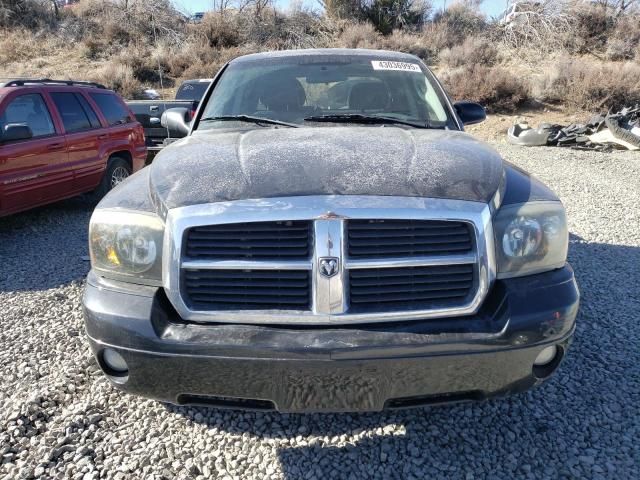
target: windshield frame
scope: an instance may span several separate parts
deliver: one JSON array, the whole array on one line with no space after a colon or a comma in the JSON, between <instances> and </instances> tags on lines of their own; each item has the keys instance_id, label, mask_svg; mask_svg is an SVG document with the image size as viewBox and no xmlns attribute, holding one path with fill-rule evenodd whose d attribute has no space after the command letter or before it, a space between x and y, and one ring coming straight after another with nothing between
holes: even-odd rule
<instances>
[{"instance_id":1,"label":"windshield frame","mask_svg":"<svg viewBox=\"0 0 640 480\"><path fill-rule=\"evenodd\" d=\"M320 62L323 57L333 59L344 57L348 59L351 55L372 60L380 60L383 56L384 60L405 62L409 60L418 64L423 74L427 77L427 81L431 84L447 116L446 129L463 131L464 127L460 121L450 98L437 78L424 62L414 55L401 54L393 55L394 52L380 52L381 56L377 55L373 50L369 53L357 53L349 54L334 52L328 50L319 54L315 53L311 55L293 53L284 55L280 52L272 57L259 55L254 58L238 57L228 62L217 72L199 104L189 130L188 136L198 129L201 118L222 77L231 64L236 62L261 64L271 64L275 61L291 62L296 61L309 61L310 56ZM305 123L300 126L312 126ZM207 132L212 131L207 128Z\"/></svg>"}]
</instances>

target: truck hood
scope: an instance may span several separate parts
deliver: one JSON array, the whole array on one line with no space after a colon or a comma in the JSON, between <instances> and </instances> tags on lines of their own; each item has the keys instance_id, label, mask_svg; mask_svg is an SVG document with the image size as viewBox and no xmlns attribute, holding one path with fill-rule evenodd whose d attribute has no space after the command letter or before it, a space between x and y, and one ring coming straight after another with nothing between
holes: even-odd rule
<instances>
[{"instance_id":1,"label":"truck hood","mask_svg":"<svg viewBox=\"0 0 640 480\"><path fill-rule=\"evenodd\" d=\"M241 131L215 130L197 132L165 148L152 163L149 179L152 196L163 210L189 205L257 198L314 195L369 195L429 197L488 202L498 188L503 174L503 163L499 154L487 145L460 131L409 129L385 126L342 126L338 127L264 128Z\"/></svg>"}]
</instances>

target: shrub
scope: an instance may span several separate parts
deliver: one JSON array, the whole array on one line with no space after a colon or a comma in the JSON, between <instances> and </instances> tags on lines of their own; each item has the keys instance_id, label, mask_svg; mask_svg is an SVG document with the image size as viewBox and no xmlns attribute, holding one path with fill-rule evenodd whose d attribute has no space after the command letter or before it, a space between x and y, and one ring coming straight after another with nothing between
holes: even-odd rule
<instances>
[{"instance_id":1,"label":"shrub","mask_svg":"<svg viewBox=\"0 0 640 480\"><path fill-rule=\"evenodd\" d=\"M332 19L348 19L359 18L361 15L361 2L358 0L320 0L328 17Z\"/></svg>"},{"instance_id":2,"label":"shrub","mask_svg":"<svg viewBox=\"0 0 640 480\"><path fill-rule=\"evenodd\" d=\"M592 110L617 109L633 104L640 101L640 65L630 62L622 64L616 63L591 63L579 60L560 61L544 78L540 90L540 95L544 101L561 102L566 105Z\"/></svg>"},{"instance_id":3,"label":"shrub","mask_svg":"<svg viewBox=\"0 0 640 480\"><path fill-rule=\"evenodd\" d=\"M391 35L384 37L381 41L382 47L389 50L414 54L428 63L434 57L434 53L421 36L400 30L394 30Z\"/></svg>"},{"instance_id":4,"label":"shrub","mask_svg":"<svg viewBox=\"0 0 640 480\"><path fill-rule=\"evenodd\" d=\"M461 3L457 3L444 10L436 13L433 18L432 26L428 27L424 32L429 36L431 36L438 49L449 48L462 43L469 36L476 35L487 28L487 23L485 17L473 8Z\"/></svg>"},{"instance_id":5,"label":"shrub","mask_svg":"<svg viewBox=\"0 0 640 480\"><path fill-rule=\"evenodd\" d=\"M0 28L15 27L21 27L33 30L48 27L55 27L56 23L55 11L50 1L40 0L3 0L0 3Z\"/></svg>"},{"instance_id":6,"label":"shrub","mask_svg":"<svg viewBox=\"0 0 640 480\"><path fill-rule=\"evenodd\" d=\"M4 32L0 38L0 63L3 64L21 60L27 60L33 57L36 53L35 48L37 45L34 34L28 30L20 28L10 31Z\"/></svg>"},{"instance_id":7,"label":"shrub","mask_svg":"<svg viewBox=\"0 0 640 480\"><path fill-rule=\"evenodd\" d=\"M489 66L493 65L497 62L498 52L495 43L485 38L473 36L475 37L468 37L461 45L457 45L443 51L440 55L440 59L448 66L453 68L468 65L475 64Z\"/></svg>"},{"instance_id":8,"label":"shrub","mask_svg":"<svg viewBox=\"0 0 640 480\"><path fill-rule=\"evenodd\" d=\"M347 24L339 35L336 41L336 46L347 48L380 48L382 44L382 37L370 23L357 23L355 24Z\"/></svg>"},{"instance_id":9,"label":"shrub","mask_svg":"<svg viewBox=\"0 0 640 480\"><path fill-rule=\"evenodd\" d=\"M237 22L235 22L234 16L213 12L208 12L204 17L200 23L189 27L194 35L198 36L202 36L209 46L215 48L223 48L237 46L241 40Z\"/></svg>"},{"instance_id":10,"label":"shrub","mask_svg":"<svg viewBox=\"0 0 640 480\"><path fill-rule=\"evenodd\" d=\"M419 0L368 0L363 2L362 11L365 18L375 26L378 31L385 35L389 34L395 29L420 27L430 12L431 7L429 3Z\"/></svg>"},{"instance_id":11,"label":"shrub","mask_svg":"<svg viewBox=\"0 0 640 480\"><path fill-rule=\"evenodd\" d=\"M629 40L625 40L616 38L610 40L607 44L607 48L605 55L608 60L615 61L619 61L626 60L634 58L635 54L635 46L633 42Z\"/></svg>"},{"instance_id":12,"label":"shrub","mask_svg":"<svg viewBox=\"0 0 640 480\"><path fill-rule=\"evenodd\" d=\"M495 66L491 67L480 65L469 65L444 74L441 78L446 89L455 100L468 100L477 102L485 106L489 112L512 112L528 100L529 94L527 86L505 68Z\"/></svg>"},{"instance_id":13,"label":"shrub","mask_svg":"<svg viewBox=\"0 0 640 480\"><path fill-rule=\"evenodd\" d=\"M91 76L91 80L101 83L116 91L125 98L131 99L140 98L143 90L141 83L135 78L133 68L128 65L123 64L116 61L111 61L94 72Z\"/></svg>"},{"instance_id":14,"label":"shrub","mask_svg":"<svg viewBox=\"0 0 640 480\"><path fill-rule=\"evenodd\" d=\"M617 61L633 59L636 53L637 46L640 46L640 16L636 15L620 16L607 44L606 57L612 61Z\"/></svg>"},{"instance_id":15,"label":"shrub","mask_svg":"<svg viewBox=\"0 0 640 480\"><path fill-rule=\"evenodd\" d=\"M572 27L567 33L565 45L569 50L578 53L586 53L596 51L602 51L605 47L608 39L615 26L616 21L610 10L597 5L589 5L579 4L569 9L568 12L572 20Z\"/></svg>"}]
</instances>

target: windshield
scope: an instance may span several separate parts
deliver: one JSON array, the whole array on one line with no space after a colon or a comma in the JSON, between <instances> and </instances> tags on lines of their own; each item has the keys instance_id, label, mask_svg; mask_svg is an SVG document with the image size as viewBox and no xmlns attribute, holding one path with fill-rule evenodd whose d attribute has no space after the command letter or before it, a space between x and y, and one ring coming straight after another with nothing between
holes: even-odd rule
<instances>
[{"instance_id":1,"label":"windshield","mask_svg":"<svg viewBox=\"0 0 640 480\"><path fill-rule=\"evenodd\" d=\"M244 115L303 125L318 125L317 118L324 116L352 116L353 124L358 122L357 116L376 116L440 128L450 124L442 92L432 81L432 76L417 62L377 60L367 56L332 55L325 57L321 56L270 58L231 63L223 73L204 109L198 129L213 128L228 128L229 117ZM218 117L228 117L223 120Z\"/></svg>"}]
</instances>

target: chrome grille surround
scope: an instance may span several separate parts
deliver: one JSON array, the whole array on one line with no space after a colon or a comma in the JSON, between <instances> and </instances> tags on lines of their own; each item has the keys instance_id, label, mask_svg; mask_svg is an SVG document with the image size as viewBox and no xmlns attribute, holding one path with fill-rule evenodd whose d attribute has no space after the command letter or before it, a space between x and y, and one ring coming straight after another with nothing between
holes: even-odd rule
<instances>
[{"instance_id":1,"label":"chrome grille surround","mask_svg":"<svg viewBox=\"0 0 640 480\"><path fill-rule=\"evenodd\" d=\"M168 210L164 240L163 283L168 298L183 319L196 322L321 325L341 324L372 323L470 315L478 311L495 277L495 260L490 208L488 204L478 202L412 197L370 196L326 196L322 195L242 200L182 207ZM352 313L348 311L348 269L429 266L473 263L477 280L475 295L463 305L419 310ZM312 301L310 310L238 310L202 311L189 309L180 294L181 270L186 268L249 270L310 270L312 274ZM183 257L183 237L188 228L200 226L244 222L286 221L312 220L314 241L311 258L307 260L191 260ZM458 255L435 255L408 258L360 259L349 259L347 255L346 224L347 219L389 219L446 220L468 222L473 228L475 249L470 253ZM319 259L334 257L338 259L338 272L330 277L319 274Z\"/></svg>"}]
</instances>

